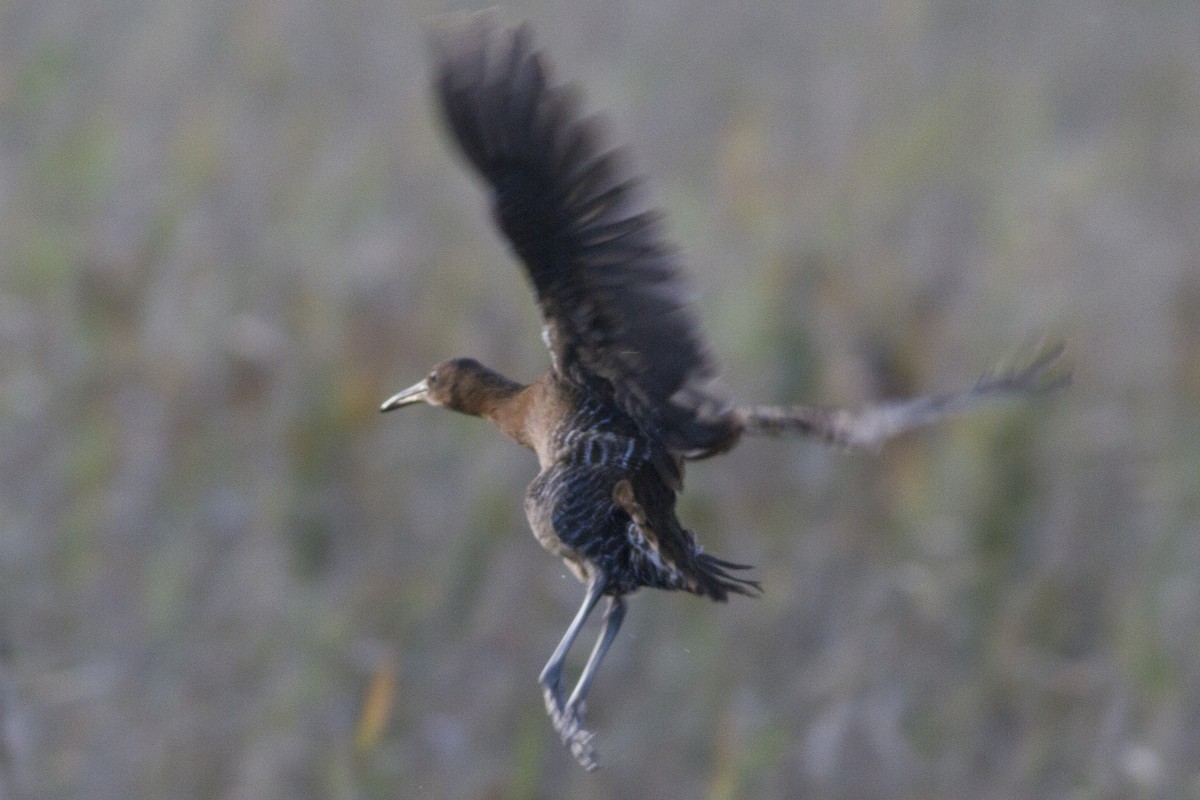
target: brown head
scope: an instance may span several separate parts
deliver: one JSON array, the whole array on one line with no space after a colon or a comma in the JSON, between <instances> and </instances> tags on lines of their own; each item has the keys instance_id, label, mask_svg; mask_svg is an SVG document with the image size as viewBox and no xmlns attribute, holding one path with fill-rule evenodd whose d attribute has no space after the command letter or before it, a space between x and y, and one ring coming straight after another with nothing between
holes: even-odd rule
<instances>
[{"instance_id":1,"label":"brown head","mask_svg":"<svg viewBox=\"0 0 1200 800\"><path fill-rule=\"evenodd\" d=\"M386 412L411 404L422 402L477 416L485 416L499 403L518 392L523 386L469 358L457 358L440 362L435 365L425 379L391 397L381 407L381 411Z\"/></svg>"}]
</instances>

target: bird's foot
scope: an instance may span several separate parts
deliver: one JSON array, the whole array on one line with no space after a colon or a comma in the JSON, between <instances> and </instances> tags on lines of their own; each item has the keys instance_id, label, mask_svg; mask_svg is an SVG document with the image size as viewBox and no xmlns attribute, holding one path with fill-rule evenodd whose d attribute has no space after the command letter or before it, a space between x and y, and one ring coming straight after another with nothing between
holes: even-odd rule
<instances>
[{"instance_id":1,"label":"bird's foot","mask_svg":"<svg viewBox=\"0 0 1200 800\"><path fill-rule=\"evenodd\" d=\"M550 686L545 686L544 691L545 705L553 727L576 760L588 771L596 769L598 765L595 749L592 743L594 734L586 729L582 723L586 708L582 702L564 705L560 693Z\"/></svg>"}]
</instances>

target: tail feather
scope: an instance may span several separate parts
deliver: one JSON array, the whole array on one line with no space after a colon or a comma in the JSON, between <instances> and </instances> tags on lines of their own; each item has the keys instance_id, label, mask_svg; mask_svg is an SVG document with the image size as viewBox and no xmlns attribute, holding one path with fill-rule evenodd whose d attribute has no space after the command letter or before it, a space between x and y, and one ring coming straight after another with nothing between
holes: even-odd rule
<instances>
[{"instance_id":1,"label":"tail feather","mask_svg":"<svg viewBox=\"0 0 1200 800\"><path fill-rule=\"evenodd\" d=\"M726 601L729 592L753 597L761 594L761 584L756 580L731 575L727 570L743 570L753 568L749 565L739 564L721 559L704 552L697 553L695 572L701 587L702 593L718 601Z\"/></svg>"},{"instance_id":2,"label":"tail feather","mask_svg":"<svg viewBox=\"0 0 1200 800\"><path fill-rule=\"evenodd\" d=\"M992 402L1040 395L1069 385L1071 372L1059 362L1064 350L1061 343L1041 348L1026 366L1008 371L986 373L969 389L880 404L855 411L807 406L744 406L736 409L743 423L743 433L751 435L797 435L814 437L833 445L877 451L886 441L910 430L928 425L950 416L967 412Z\"/></svg>"},{"instance_id":3,"label":"tail feather","mask_svg":"<svg viewBox=\"0 0 1200 800\"><path fill-rule=\"evenodd\" d=\"M754 569L753 565L737 563L722 559L716 557L708 554L703 554L706 559L713 564L725 569L743 570Z\"/></svg>"}]
</instances>

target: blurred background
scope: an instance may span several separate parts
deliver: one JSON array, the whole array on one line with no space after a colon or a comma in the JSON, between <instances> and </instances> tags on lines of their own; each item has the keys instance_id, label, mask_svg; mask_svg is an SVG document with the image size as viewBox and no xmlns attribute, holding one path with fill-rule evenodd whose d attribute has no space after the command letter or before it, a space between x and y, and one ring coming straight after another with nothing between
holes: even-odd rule
<instances>
[{"instance_id":1,"label":"blurred background","mask_svg":"<svg viewBox=\"0 0 1200 800\"><path fill-rule=\"evenodd\" d=\"M848 405L965 384L1043 336L1067 341L1076 379L1069 392L903 437L875 457L830 451L807 441L757 441L691 469L680 515L713 553L757 565L765 596L719 606L680 594L641 592L589 698L603 768L586 775L555 740L535 679L581 599L582 587L531 538L521 503L535 460L483 422L419 407L381 418L377 404L446 356L469 355L527 381L548 365L529 291L433 115L423 29L443 3L291 0L73 2L0 2L0 798L1163 798L1200 797L1200 45L1200 7L1192 0L875 0L727 3L698 0L510 2L506 19L532 19L562 78L578 81L653 178L699 295L697 305L733 395L744 400Z\"/></svg>"}]
</instances>

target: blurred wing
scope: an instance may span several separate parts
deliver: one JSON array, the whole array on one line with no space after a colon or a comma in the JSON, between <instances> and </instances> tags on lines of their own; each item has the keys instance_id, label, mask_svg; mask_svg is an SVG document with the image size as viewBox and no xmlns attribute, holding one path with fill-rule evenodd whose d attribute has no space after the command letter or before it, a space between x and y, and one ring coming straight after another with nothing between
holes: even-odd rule
<instances>
[{"instance_id":1,"label":"blurred wing","mask_svg":"<svg viewBox=\"0 0 1200 800\"><path fill-rule=\"evenodd\" d=\"M950 416L976 410L990 403L1031 397L1052 392L1069 385L1072 375L1069 367L1063 364L1064 347L1060 342L1039 347L1029 362L1017 368L984 374L970 389L884 403L855 411L807 406L756 406L738 408L737 413L743 420L745 433L753 435L797 434L816 437L831 444L877 451L888 440L914 429L932 424Z\"/></svg>"},{"instance_id":2,"label":"blurred wing","mask_svg":"<svg viewBox=\"0 0 1200 800\"><path fill-rule=\"evenodd\" d=\"M687 305L688 294L674 250L665 242L658 213L652 209L621 152L606 147L597 118L582 116L570 88L552 84L541 54L534 49L529 26L502 27L491 12L455 17L435 35L436 90L447 124L464 155L489 184L495 220L523 262L533 284L556 371L564 380L593 392L606 392L641 425L676 450L705 449L722 433L716 421L725 407L708 389L715 370Z\"/></svg>"}]
</instances>

